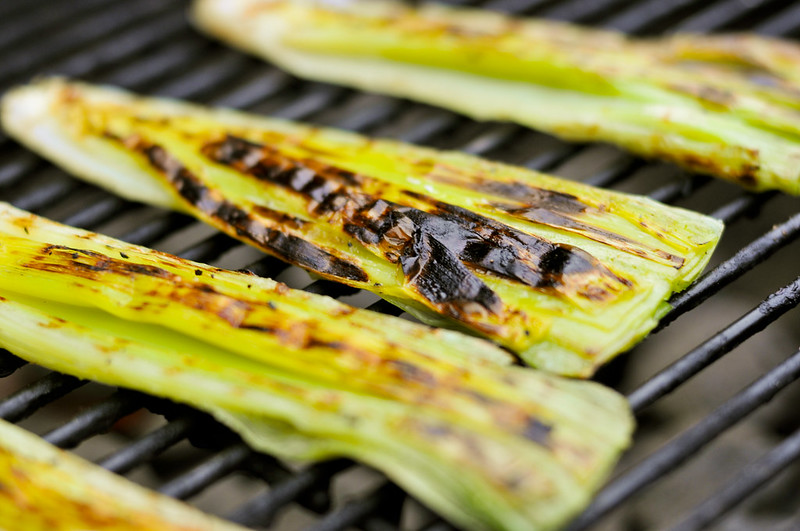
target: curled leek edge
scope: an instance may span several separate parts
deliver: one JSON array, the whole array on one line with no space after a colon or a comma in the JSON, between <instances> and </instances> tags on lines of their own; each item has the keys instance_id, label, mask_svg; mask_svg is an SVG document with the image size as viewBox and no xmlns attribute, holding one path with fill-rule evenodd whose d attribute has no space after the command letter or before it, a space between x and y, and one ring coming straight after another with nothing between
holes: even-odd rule
<instances>
[{"instance_id":1,"label":"curled leek edge","mask_svg":"<svg viewBox=\"0 0 800 531\"><path fill-rule=\"evenodd\" d=\"M38 437L1 419L0 421L0 528L12 530L39 531L72 531L80 529L125 531L130 530L197 531L244 531L244 528L203 513L181 502L141 487L73 454L55 447ZM8 310L4 300L2 304L4 314ZM22 309L20 315L26 315L27 309Z\"/></svg>"},{"instance_id":2,"label":"curled leek edge","mask_svg":"<svg viewBox=\"0 0 800 531\"><path fill-rule=\"evenodd\" d=\"M550 529L562 526L587 504L629 442L634 424L626 399L601 385L510 365L512 357L486 341L351 307L330 298L303 292L255 275L222 270L62 225L0 203L0 345L29 361L82 378L133 389L186 403L208 412L240 434L254 448L288 459L317 460L347 455L384 472L421 501L461 526L472 529Z\"/></svg>"},{"instance_id":3,"label":"curled leek edge","mask_svg":"<svg viewBox=\"0 0 800 531\"><path fill-rule=\"evenodd\" d=\"M688 34L645 39L553 21L520 18L487 11L427 4L417 8L393 0L195 0L193 19L202 31L273 62L296 75L412 99L444 107L478 119L508 120L571 140L609 142L644 156L669 160L694 171L726 178L754 191L775 190L800 195L800 48L794 43L747 34L705 36Z\"/></svg>"},{"instance_id":4,"label":"curled leek edge","mask_svg":"<svg viewBox=\"0 0 800 531\"><path fill-rule=\"evenodd\" d=\"M77 176L128 198L186 212L249 244L328 279L370 290L429 324L469 331L506 347L537 368L564 375L587 377L600 365L644 337L668 308L667 299L700 275L720 237L723 225L719 220L636 196L607 191L455 152L445 152L221 109L210 109L173 100L138 97L120 90L51 79L14 89L2 99L2 124L8 133Z\"/></svg>"}]
</instances>

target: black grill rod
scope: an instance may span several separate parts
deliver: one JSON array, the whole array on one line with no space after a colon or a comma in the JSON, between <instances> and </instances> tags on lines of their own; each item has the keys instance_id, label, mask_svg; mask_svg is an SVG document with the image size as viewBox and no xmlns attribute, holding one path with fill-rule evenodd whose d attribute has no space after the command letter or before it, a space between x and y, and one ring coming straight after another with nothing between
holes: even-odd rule
<instances>
[{"instance_id":1,"label":"black grill rod","mask_svg":"<svg viewBox=\"0 0 800 531\"><path fill-rule=\"evenodd\" d=\"M308 497L314 491L327 491L330 480L333 476L351 467L353 462L342 459L338 459L309 466L270 486L270 490L265 495L254 498L237 509L226 518L238 524L249 526L271 526L275 518L284 507L301 497ZM329 497L327 493L323 498L326 503L316 505L317 512L324 512L328 510Z\"/></svg>"},{"instance_id":2,"label":"black grill rod","mask_svg":"<svg viewBox=\"0 0 800 531\"><path fill-rule=\"evenodd\" d=\"M169 24L166 25L166 35L159 33L165 30L163 20L153 21L146 15L130 21L129 28L137 28L141 24L150 24L150 31L147 35L149 41L142 41L146 46L130 46L121 53L116 51L104 59L97 60L96 50L99 45L96 41L106 37L119 37L112 30L88 43L82 42L84 48L78 48L75 52L59 62L48 66L47 70L51 73L55 69L62 69L62 71L75 67L76 71L67 71L66 74L87 76L114 61L122 61L146 48L153 42L157 43L161 38L166 39L174 35ZM48 60L48 56L43 60L35 60L28 57L28 62L23 65L28 71L35 72L37 68L44 67ZM8 137L0 130L0 147L8 142ZM13 83L27 81L26 76L20 72ZM77 67L73 65L93 61L98 63L88 66ZM0 79L0 86L8 85L9 80ZM169 12L161 18L169 18ZM161 11L157 10L155 14L159 15ZM81 42L77 37L76 41ZM166 52L171 53L172 49Z\"/></svg>"},{"instance_id":3,"label":"black grill rod","mask_svg":"<svg viewBox=\"0 0 800 531\"><path fill-rule=\"evenodd\" d=\"M179 12L169 12L154 20L144 20L138 21L119 33L113 36L113 45L107 45L100 47L94 46L71 55L64 59L47 65L46 71L89 80L99 72L114 65L129 61L136 55L170 41L174 41L182 33L188 33L183 13Z\"/></svg>"},{"instance_id":4,"label":"black grill rod","mask_svg":"<svg viewBox=\"0 0 800 531\"><path fill-rule=\"evenodd\" d=\"M704 5L696 0L646 0L641 2L631 3L629 7L623 10L605 22L604 26L608 28L629 33L645 31L651 26L675 12L698 4Z\"/></svg>"},{"instance_id":5,"label":"black grill rod","mask_svg":"<svg viewBox=\"0 0 800 531\"><path fill-rule=\"evenodd\" d=\"M42 378L31 383L0 401L0 418L10 422L16 423L26 418L45 405L88 383L87 381L59 373L51 372Z\"/></svg>"},{"instance_id":6,"label":"black grill rod","mask_svg":"<svg viewBox=\"0 0 800 531\"><path fill-rule=\"evenodd\" d=\"M45 62L56 60L78 50L82 47L96 44L122 30L126 24L130 25L136 22L161 15L172 7L157 0L146 0L133 3L115 3L108 9L95 16L78 20L78 24L54 35L47 41L46 53L41 54L33 61L23 53L16 53L0 64L0 77L5 83L22 81L34 73Z\"/></svg>"},{"instance_id":7,"label":"black grill rod","mask_svg":"<svg viewBox=\"0 0 800 531\"><path fill-rule=\"evenodd\" d=\"M698 190L708 185L711 181L711 177L703 175L692 174L685 178L680 179L667 184L647 194L649 198L665 203L673 203L679 199L689 196Z\"/></svg>"},{"instance_id":8,"label":"black grill rod","mask_svg":"<svg viewBox=\"0 0 800 531\"><path fill-rule=\"evenodd\" d=\"M81 186L79 182L69 177L63 172L56 168L50 167L36 176L44 180L36 186L32 186L23 194L11 198L10 202L17 208L30 211L36 211L52 203L55 199L63 197Z\"/></svg>"},{"instance_id":9,"label":"black grill rod","mask_svg":"<svg viewBox=\"0 0 800 531\"><path fill-rule=\"evenodd\" d=\"M157 491L163 494L180 499L186 499L198 493L211 484L233 472L244 462L253 455L253 451L243 443L239 442L229 446L204 461L187 472L162 485Z\"/></svg>"},{"instance_id":10,"label":"black grill rod","mask_svg":"<svg viewBox=\"0 0 800 531\"><path fill-rule=\"evenodd\" d=\"M585 512L574 521L568 529L574 531L586 529L623 502L657 480L665 476L689 459L697 455L700 450L728 429L774 397L779 392L800 377L800 350L760 378L716 409L709 415L636 465L602 490Z\"/></svg>"},{"instance_id":11,"label":"black grill rod","mask_svg":"<svg viewBox=\"0 0 800 531\"><path fill-rule=\"evenodd\" d=\"M168 448L188 437L192 431L200 425L199 418L195 416L183 416L171 420L165 425L153 431L131 444L130 444L101 460L98 465L118 474L123 474L164 452Z\"/></svg>"},{"instance_id":12,"label":"black grill rod","mask_svg":"<svg viewBox=\"0 0 800 531\"><path fill-rule=\"evenodd\" d=\"M308 531L341 531L354 527L372 517L377 515L386 516L387 519L398 520L402 509L402 505L405 499L405 493L393 483L387 482L369 494L359 499L346 504L337 510L329 513L317 522L308 528Z\"/></svg>"},{"instance_id":13,"label":"black grill rod","mask_svg":"<svg viewBox=\"0 0 800 531\"><path fill-rule=\"evenodd\" d=\"M32 9L20 15L0 17L0 55L5 57L16 54L24 54L32 60L32 52L43 49L41 36L49 34L55 31L63 31L68 24L79 23L88 14L108 5L107 0L75 0L68 2L50 3L46 9Z\"/></svg>"},{"instance_id":14,"label":"black grill rod","mask_svg":"<svg viewBox=\"0 0 800 531\"><path fill-rule=\"evenodd\" d=\"M671 531L692 531L704 529L717 521L764 485L775 478L784 471L794 462L800 460L800 430L797 430L768 453L746 467L728 484L699 505L680 523L674 527Z\"/></svg>"},{"instance_id":15,"label":"black grill rod","mask_svg":"<svg viewBox=\"0 0 800 531\"><path fill-rule=\"evenodd\" d=\"M627 4L627 0L567 0L558 3L551 7L540 10L537 14L538 16L577 23L582 23L586 24L599 21L615 8L623 7Z\"/></svg>"},{"instance_id":16,"label":"black grill rod","mask_svg":"<svg viewBox=\"0 0 800 531\"><path fill-rule=\"evenodd\" d=\"M143 29L149 30L148 38L153 40L140 40L140 46L114 47L111 55L98 58L95 45L89 49L70 56L66 60L48 67L48 71L57 71L75 76L87 76L94 75L105 67L115 62L126 61L132 56L151 46L175 36L171 29L172 19L167 15L161 20L150 24ZM4 161L0 173L0 185L6 185L18 179L20 175L33 168L39 159L27 150L16 153L12 161ZM135 68L140 77L148 72L147 68L143 68L148 62L159 61L164 64L164 59L169 59L184 50L183 42L177 46L170 47L153 59L136 61L127 64ZM164 70L170 68L168 63L156 71L149 70L150 79L162 74ZM185 65L187 59L183 53L173 62L174 66ZM0 146L6 144L9 138L0 130ZM192 47L199 50L200 44L193 42ZM141 28L134 26L134 31L140 32Z\"/></svg>"},{"instance_id":17,"label":"black grill rod","mask_svg":"<svg viewBox=\"0 0 800 531\"><path fill-rule=\"evenodd\" d=\"M756 33L772 36L795 36L800 28L800 4L796 3L781 11L774 14L767 19L756 25L753 29Z\"/></svg>"},{"instance_id":18,"label":"black grill rod","mask_svg":"<svg viewBox=\"0 0 800 531\"><path fill-rule=\"evenodd\" d=\"M755 11L769 8L771 4L779 4L784 0L771 0L751 2L743 2L739 0L727 0L720 2L712 3L704 7L689 18L671 27L669 32L678 32L697 33L723 29Z\"/></svg>"},{"instance_id":19,"label":"black grill rod","mask_svg":"<svg viewBox=\"0 0 800 531\"><path fill-rule=\"evenodd\" d=\"M655 331L661 330L682 315L696 307L704 301L773 255L778 251L800 238L800 214L796 214L783 223L775 226L769 231L746 246L742 248L733 256L702 276L686 290L674 296L670 301L673 309L663 317Z\"/></svg>"},{"instance_id":20,"label":"black grill rod","mask_svg":"<svg viewBox=\"0 0 800 531\"><path fill-rule=\"evenodd\" d=\"M796 280L777 291L753 309L666 368L655 375L628 396L632 408L636 414L657 400L669 393L695 375L701 370L720 358L779 318L800 304L800 276Z\"/></svg>"},{"instance_id":21,"label":"black grill rod","mask_svg":"<svg viewBox=\"0 0 800 531\"><path fill-rule=\"evenodd\" d=\"M775 191L771 191L757 194L751 193L746 193L730 202L720 207L708 215L721 220L727 225L739 219L744 216L752 215L758 212L758 209L770 200L778 196L779 192Z\"/></svg>"},{"instance_id":22,"label":"black grill rod","mask_svg":"<svg viewBox=\"0 0 800 531\"><path fill-rule=\"evenodd\" d=\"M124 390L118 390L112 396L100 403L79 413L68 422L42 436L47 441L62 448L71 448L76 446L84 440L96 435L107 432L116 421L142 408L148 398L140 393Z\"/></svg>"},{"instance_id":23,"label":"black grill rod","mask_svg":"<svg viewBox=\"0 0 800 531\"><path fill-rule=\"evenodd\" d=\"M0 4L0 19L5 21L7 18L13 18L31 11L41 8L41 4L48 2L50 0L29 0L25 1L20 1L14 2L6 1Z\"/></svg>"}]
</instances>

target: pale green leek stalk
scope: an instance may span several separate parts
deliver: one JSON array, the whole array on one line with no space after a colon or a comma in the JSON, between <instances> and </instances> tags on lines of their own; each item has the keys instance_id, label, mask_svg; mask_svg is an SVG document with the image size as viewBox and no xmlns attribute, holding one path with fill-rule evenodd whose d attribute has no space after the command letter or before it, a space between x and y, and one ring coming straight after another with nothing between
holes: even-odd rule
<instances>
[{"instance_id":1,"label":"pale green leek stalk","mask_svg":"<svg viewBox=\"0 0 800 531\"><path fill-rule=\"evenodd\" d=\"M634 344L651 330L668 307L665 301L700 275L720 237L723 225L717 220L640 197L603 190L454 152L446 152L220 109L209 109L171 100L137 97L122 91L53 79L12 90L3 98L2 123L8 133L80 177L132 199L187 212L252 245L324 277L372 291L428 323L458 328L486 337L519 354L528 364L560 374L587 377L604 362Z\"/></svg>"},{"instance_id":2,"label":"pale green leek stalk","mask_svg":"<svg viewBox=\"0 0 800 531\"><path fill-rule=\"evenodd\" d=\"M632 39L618 33L575 26L554 21L517 18L486 11L426 4L416 8L395 0L195 0L194 19L201 30L272 61L298 76L409 98L455 110L478 119L509 120L575 141L602 141L616 144L641 155L671 160L691 170L726 178L753 190L779 190L800 195L800 48L794 43L745 34L713 36L680 35L651 39Z\"/></svg>"},{"instance_id":3,"label":"pale green leek stalk","mask_svg":"<svg viewBox=\"0 0 800 531\"><path fill-rule=\"evenodd\" d=\"M66 451L61 450L21 428L0 419L0 528L11 531L74 531L78 530L111 531L245 531L242 527L212 517L171 498L143 488L127 480ZM7 300L0 304L0 313L8 312ZM28 308L19 313L24 323Z\"/></svg>"},{"instance_id":4,"label":"pale green leek stalk","mask_svg":"<svg viewBox=\"0 0 800 531\"><path fill-rule=\"evenodd\" d=\"M306 293L254 275L226 271L58 224L0 203L0 345L30 361L82 378L134 389L183 402L209 412L243 436L252 447L287 459L315 460L348 455L381 470L423 502L466 529L549 529L560 527L585 506L611 470L620 452L629 444L633 423L627 402L619 394L594 383L571 380L511 365L511 356L487 342L451 331L436 330L397 318L351 308L330 298Z\"/></svg>"}]
</instances>

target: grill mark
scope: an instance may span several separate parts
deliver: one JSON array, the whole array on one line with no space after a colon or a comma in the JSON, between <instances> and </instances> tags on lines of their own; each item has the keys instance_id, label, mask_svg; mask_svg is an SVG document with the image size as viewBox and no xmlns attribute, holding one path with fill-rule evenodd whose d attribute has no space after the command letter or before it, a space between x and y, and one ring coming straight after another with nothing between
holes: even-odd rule
<instances>
[{"instance_id":1,"label":"grill mark","mask_svg":"<svg viewBox=\"0 0 800 531\"><path fill-rule=\"evenodd\" d=\"M594 207L581 201L577 196L565 193L534 187L518 181L499 182L476 178L468 182L470 189L514 201L513 205L494 201L491 205L515 217L543 225L579 234L598 242L608 244L620 250L646 258L664 261L677 268L681 268L685 260L678 256L580 221L574 218L588 210L598 211ZM465 181L436 171L433 165L429 171L425 172L425 178L450 185L463 185Z\"/></svg>"},{"instance_id":2,"label":"grill mark","mask_svg":"<svg viewBox=\"0 0 800 531\"><path fill-rule=\"evenodd\" d=\"M97 272L110 271L125 274L135 274L167 279L175 279L180 277L156 266L128 262L111 258L101 253L84 249L74 248L62 245L48 245L41 250L43 255L52 255L54 251L60 254L69 254L71 258L70 266L75 273L79 271L90 272ZM42 270L48 264L36 264L32 266ZM81 257L87 258L91 261L85 262L79 261ZM81 275L90 279L98 275ZM49 264L55 266L57 264Z\"/></svg>"},{"instance_id":3,"label":"grill mark","mask_svg":"<svg viewBox=\"0 0 800 531\"><path fill-rule=\"evenodd\" d=\"M621 235L617 234L595 227L574 219L560 212L536 205L528 205L521 207L499 203L495 203L491 205L515 217L544 225L577 233L595 241L611 245L616 248L647 259L655 259L666 262L677 269L683 266L685 259L662 250L654 248Z\"/></svg>"},{"instance_id":4,"label":"grill mark","mask_svg":"<svg viewBox=\"0 0 800 531\"><path fill-rule=\"evenodd\" d=\"M422 296L449 313L462 316L475 311L498 312L503 307L499 297L475 275L475 271L490 273L521 282L533 288L576 291L580 295L595 300L609 298L622 286L630 286L629 282L614 275L591 255L573 246L548 242L462 208L439 202L421 194L405 192L409 197L430 205L434 213L384 200L353 188L352 182L381 187L374 179L349 173L314 160L295 160L271 148L228 135L224 140L207 143L202 149L203 154L213 161L293 191L308 199L310 213L331 223L339 223L345 232L394 263L400 261L408 284L416 288ZM585 209L585 205L576 203L570 195L549 193L551 203L566 211ZM599 278L604 287L593 286L590 277Z\"/></svg>"},{"instance_id":5,"label":"grill mark","mask_svg":"<svg viewBox=\"0 0 800 531\"><path fill-rule=\"evenodd\" d=\"M517 181L501 182L478 178L472 178L467 183L470 189L476 191L516 201L563 214L581 214L591 206L581 201L576 195L536 187ZM432 165L430 170L425 172L425 178L445 184L460 186L465 184L464 179L450 176L436 170L436 166Z\"/></svg>"},{"instance_id":6,"label":"grill mark","mask_svg":"<svg viewBox=\"0 0 800 531\"><path fill-rule=\"evenodd\" d=\"M274 227L282 224L299 227L306 223L283 213L260 206L254 210L255 215L249 213L237 205L222 198L220 194L204 185L202 181L187 170L179 161L159 145L149 145L138 148L146 155L152 166L160 171L183 199L206 215L219 222L217 226L241 239L249 240L258 247L284 260L329 276L359 282L365 282L369 280L367 273L356 264L334 255L314 244L297 236L284 233Z\"/></svg>"}]
</instances>

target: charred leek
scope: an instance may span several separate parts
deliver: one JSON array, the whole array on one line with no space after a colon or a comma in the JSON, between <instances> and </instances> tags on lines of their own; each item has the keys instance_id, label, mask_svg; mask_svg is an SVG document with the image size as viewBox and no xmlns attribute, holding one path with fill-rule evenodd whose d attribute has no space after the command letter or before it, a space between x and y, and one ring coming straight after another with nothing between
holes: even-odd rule
<instances>
[{"instance_id":1,"label":"charred leek","mask_svg":"<svg viewBox=\"0 0 800 531\"><path fill-rule=\"evenodd\" d=\"M438 331L397 318L348 307L332 299L293 290L265 278L217 269L57 224L0 203L0 344L29 360L60 371L185 402L210 412L242 435L254 447L286 458L310 460L347 455L379 468L427 504L465 527L479 529L549 529L563 524L587 503L628 443L633 425L627 402L621 396L594 383L569 380L510 365L511 357L487 342L451 331Z\"/></svg>"},{"instance_id":2,"label":"charred leek","mask_svg":"<svg viewBox=\"0 0 800 531\"><path fill-rule=\"evenodd\" d=\"M720 221L643 198L605 191L457 153L448 153L224 110L210 110L175 101L138 98L122 91L51 80L14 90L4 98L2 119L8 132L77 175L133 199L188 212L239 239L322 276L373 291L429 323L455 326L487 337L516 352L534 366L565 375L588 376L599 365L647 334L666 307L665 299L691 282L704 267L722 232Z\"/></svg>"},{"instance_id":3,"label":"charred leek","mask_svg":"<svg viewBox=\"0 0 800 531\"><path fill-rule=\"evenodd\" d=\"M395 0L196 0L194 18L202 30L262 56L299 75L410 98L449 108L476 118L510 120L573 140L611 142L644 156L667 159L695 171L726 178L754 190L776 189L800 195L800 49L796 44L749 35L679 35L656 39L631 39L617 33L578 27L552 21L527 20L476 10L429 5L415 9Z\"/></svg>"},{"instance_id":4,"label":"charred leek","mask_svg":"<svg viewBox=\"0 0 800 531\"><path fill-rule=\"evenodd\" d=\"M38 437L0 419L0 528L7 530L46 531L104 530L121 531L244 531L241 527L211 517L175 500L147 490L65 451L59 450Z\"/></svg>"}]
</instances>

